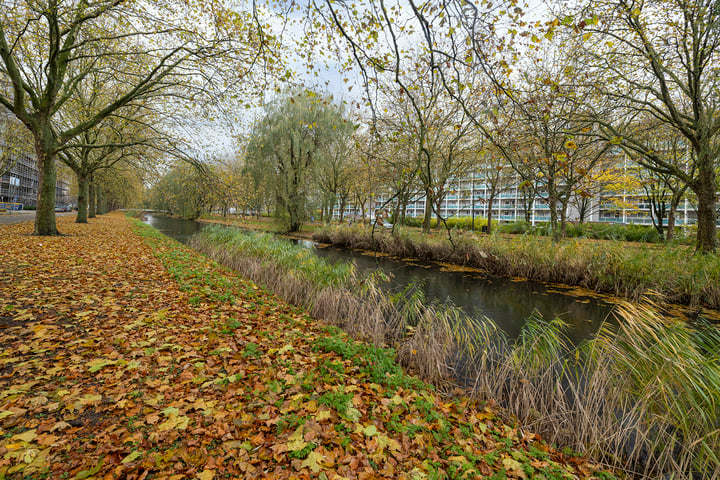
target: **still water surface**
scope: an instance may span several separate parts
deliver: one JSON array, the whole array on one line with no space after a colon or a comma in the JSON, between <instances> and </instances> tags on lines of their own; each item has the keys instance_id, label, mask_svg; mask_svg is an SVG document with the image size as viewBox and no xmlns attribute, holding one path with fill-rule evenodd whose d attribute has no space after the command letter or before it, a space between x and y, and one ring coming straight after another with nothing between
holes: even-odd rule
<instances>
[{"instance_id":1,"label":"still water surface","mask_svg":"<svg viewBox=\"0 0 720 480\"><path fill-rule=\"evenodd\" d=\"M352 250L317 245L308 241L298 241L302 245L313 250L316 255L333 261L354 262L359 271L381 269L390 274L392 288L403 288L414 283L418 285L428 302L451 302L471 316L483 315L493 320L512 338L518 335L527 318L536 310L546 319L559 317L570 324L569 337L575 344L594 335L603 321L614 321L611 314L613 306L585 290L529 281L514 281L510 279L490 276L478 272L458 271L448 271L440 265L419 263L369 254ZM188 238L209 224L147 213L145 222L164 234L186 244Z\"/></svg>"}]
</instances>

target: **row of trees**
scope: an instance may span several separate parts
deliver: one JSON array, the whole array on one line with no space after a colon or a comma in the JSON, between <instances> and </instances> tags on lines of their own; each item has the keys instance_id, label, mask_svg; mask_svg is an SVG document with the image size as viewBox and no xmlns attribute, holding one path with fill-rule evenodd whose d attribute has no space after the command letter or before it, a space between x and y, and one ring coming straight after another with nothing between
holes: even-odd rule
<instances>
[{"instance_id":1,"label":"row of trees","mask_svg":"<svg viewBox=\"0 0 720 480\"><path fill-rule=\"evenodd\" d=\"M670 191L673 200L690 191L697 200L698 251L715 250L720 82L720 5L712 0L585 0L572 9L564 5L545 22L528 23L514 0L476 5L469 2L366 2L360 5L325 0L303 14L310 22L300 43L304 48L328 45L326 52L337 52L346 69L357 72L365 90L367 117L353 123L326 100L294 93L271 102L249 138L243 157L249 182L274 193L274 201L286 211L291 227L296 227L310 177L322 192L323 211L344 197L338 160L355 157L383 174L400 209L418 184L427 202L425 227L447 193L447 180L491 162L499 175L509 163L532 199L533 188L547 196L554 235L561 236L570 197L591 197L595 178L613 177L601 164L616 147L654 175L646 181L651 197ZM29 130L42 172L35 234L57 234L53 215L55 160L59 158L75 170L83 199L87 177L99 169L165 155L192 160L183 138L168 133L186 106L235 105L231 99L242 91L258 92L252 72L280 73L286 56L257 9L240 13L219 1L209 6L174 3L151 6L114 0L34 2L11 0L0 15L0 102ZM350 141L350 123L361 124L359 142ZM302 57L311 63L313 55L302 51Z\"/></svg>"},{"instance_id":2,"label":"row of trees","mask_svg":"<svg viewBox=\"0 0 720 480\"><path fill-rule=\"evenodd\" d=\"M556 234L561 230L554 220L562 211L567 191L581 189L594 165L600 162L607 150L618 147L655 175L686 187L697 198L698 251L713 251L716 245L716 206L720 121L718 111L719 89L720 5L712 0L585 0L572 9L562 4L547 23L528 24L513 1L479 6L466 2L403 2L390 8L382 2L369 2L360 7L328 0L318 7L318 24L331 25L353 54L349 65L360 70L374 114L382 112L382 92L394 91L408 102L416 129L415 147L417 171L426 171L429 155L427 106L438 93L447 97L452 109L460 110L509 163L528 181L542 175ZM684 155L678 157L670 144L678 141ZM416 86L418 77L426 84Z\"/></svg>"},{"instance_id":3,"label":"row of trees","mask_svg":"<svg viewBox=\"0 0 720 480\"><path fill-rule=\"evenodd\" d=\"M265 33L267 25L251 12L239 13L221 2L197 5L180 2L157 3L127 2L118 0L46 1L8 0L0 12L0 105L6 109L28 130L40 173L35 235L54 235L58 233L55 223L54 210L57 160L62 161L76 173L79 187L79 221L86 221L89 178L100 171L115 167L145 171L161 157L192 158L187 155L187 139L178 138L177 125L185 108L201 107L206 109L219 102L229 103L237 92L253 86L253 71L258 64L266 74L275 72L281 65L273 37Z\"/></svg>"},{"instance_id":4,"label":"row of trees","mask_svg":"<svg viewBox=\"0 0 720 480\"><path fill-rule=\"evenodd\" d=\"M150 193L150 204L156 208L170 211L188 218L196 218L205 211L235 212L259 215L263 211L275 211L286 217L290 230L296 230L310 208L319 207L322 216L330 217L337 203L343 206L350 201L366 204L370 189L366 173L370 170L354 148L356 125L347 118L341 105L332 102L330 98L305 90L294 90L268 105L265 115L255 124L252 134L244 141L238 160L212 160L199 169L186 164L178 164L154 185Z\"/></svg>"},{"instance_id":5,"label":"row of trees","mask_svg":"<svg viewBox=\"0 0 720 480\"><path fill-rule=\"evenodd\" d=\"M419 198L426 199L424 225L429 230L432 212L442 224L441 206L449 194L461 189L461 183L472 175L477 179L477 191L483 190L488 228L492 226L493 202L507 189L516 188L528 221L537 195L543 196L550 207L551 221L559 236L563 234L570 205L579 212L581 221L588 217L600 193L647 190L645 197L653 200L653 217L662 229L662 219L669 217L684 192L673 198L671 212L662 211L668 200L667 181L627 160L618 147L579 134L577 142L566 133L571 129L589 128L570 125L570 114L557 117L536 110L532 101L523 106L524 122L511 126L500 124L515 120L496 114L488 129L502 133L489 140L462 109L452 109L453 103L440 91L417 110L424 115L417 122L413 108L402 95L389 95L374 123L361 125L350 120L343 106L313 91L297 90L281 96L268 107L251 134L242 144L244 149L235 161L214 161L201 172L186 165L178 165L153 188L152 205L193 219L205 211L259 213L264 209L286 214L290 230L297 229L302 219L319 208L321 218L330 218L338 205L341 219L348 202L361 209L364 219L369 208L387 207L375 200L377 195L392 202L395 220L404 223L407 205ZM617 208L632 208L621 201L618 194ZM680 162L682 153L676 144L675 154ZM421 82L428 76L419 74L416 79Z\"/></svg>"}]
</instances>

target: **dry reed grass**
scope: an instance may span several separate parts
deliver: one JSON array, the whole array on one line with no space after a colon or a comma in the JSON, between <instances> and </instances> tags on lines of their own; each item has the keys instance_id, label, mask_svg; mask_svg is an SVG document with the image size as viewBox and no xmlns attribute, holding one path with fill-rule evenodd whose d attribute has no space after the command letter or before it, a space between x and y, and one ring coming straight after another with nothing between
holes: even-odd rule
<instances>
[{"instance_id":1,"label":"dry reed grass","mask_svg":"<svg viewBox=\"0 0 720 480\"><path fill-rule=\"evenodd\" d=\"M324 228L312 236L317 241L347 247L374 250L402 257L412 257L427 261L441 261L481 269L493 275L525 278L538 281L578 286L638 301L651 292L661 296L667 302L696 306L707 305L716 309L720 308L720 257L714 254L694 255L685 246L647 249L629 247L623 242L586 242L573 239L555 243L547 238L528 235L510 239L499 236L457 236L453 245L445 238L424 235L407 229L399 228L394 232L355 225L348 227L343 225Z\"/></svg>"},{"instance_id":2,"label":"dry reed grass","mask_svg":"<svg viewBox=\"0 0 720 480\"><path fill-rule=\"evenodd\" d=\"M398 362L427 381L448 388L460 381L473 395L498 403L507 416L549 441L586 454L640 478L720 479L720 334L715 327L671 322L656 315L651 307L626 306L620 310L617 331L604 326L595 338L577 347L570 345L565 336L566 325L559 320L547 321L537 317L530 318L518 340L509 340L490 319L468 319L456 308L424 305L422 299L409 290L394 298L382 291L373 277L358 278L353 270L331 285L318 285L304 263L304 271L276 265L272 259L234 248L231 239L205 231L190 242L195 249L265 285L291 303L307 307L312 316L342 327L355 337L396 348ZM445 248L438 243L436 252Z\"/></svg>"}]
</instances>

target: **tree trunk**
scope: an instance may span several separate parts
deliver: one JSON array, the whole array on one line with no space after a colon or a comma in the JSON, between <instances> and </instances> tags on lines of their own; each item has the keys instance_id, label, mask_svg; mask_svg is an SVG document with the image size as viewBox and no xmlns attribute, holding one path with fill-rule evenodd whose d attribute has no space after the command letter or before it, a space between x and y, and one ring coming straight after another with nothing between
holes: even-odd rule
<instances>
[{"instance_id":1,"label":"tree trunk","mask_svg":"<svg viewBox=\"0 0 720 480\"><path fill-rule=\"evenodd\" d=\"M96 185L93 177L91 174L89 181L88 204L88 218L96 218L96 205L97 201L96 194Z\"/></svg>"},{"instance_id":2,"label":"tree trunk","mask_svg":"<svg viewBox=\"0 0 720 480\"><path fill-rule=\"evenodd\" d=\"M566 238L567 216L567 202L561 202L560 223L560 238Z\"/></svg>"},{"instance_id":3,"label":"tree trunk","mask_svg":"<svg viewBox=\"0 0 720 480\"><path fill-rule=\"evenodd\" d=\"M697 223L698 227L697 234L697 242L696 246L697 252L704 253L714 252L716 245L716 236L717 232L716 221L716 180L712 162L709 159L701 163L698 175L698 180L693 184L693 188L698 200Z\"/></svg>"},{"instance_id":4,"label":"tree trunk","mask_svg":"<svg viewBox=\"0 0 720 480\"><path fill-rule=\"evenodd\" d=\"M78 183L78 209L75 223L88 223L88 209L89 187L89 180L87 174L76 174Z\"/></svg>"},{"instance_id":5,"label":"tree trunk","mask_svg":"<svg viewBox=\"0 0 720 480\"><path fill-rule=\"evenodd\" d=\"M56 142L50 131L50 127L48 124L45 129L41 128L40 132L35 134L35 148L37 157L39 172L39 183L34 231L34 235L46 236L59 235L56 225L55 212L56 183L55 146Z\"/></svg>"},{"instance_id":6,"label":"tree trunk","mask_svg":"<svg viewBox=\"0 0 720 480\"><path fill-rule=\"evenodd\" d=\"M674 236L674 231L676 215L676 211L677 207L675 205L671 205L671 207L668 213L668 218L666 236L666 242L670 242Z\"/></svg>"},{"instance_id":7,"label":"tree trunk","mask_svg":"<svg viewBox=\"0 0 720 480\"><path fill-rule=\"evenodd\" d=\"M361 221L363 225L365 224L366 214L366 205L367 201L359 203L361 209L361 213L362 217Z\"/></svg>"},{"instance_id":8,"label":"tree trunk","mask_svg":"<svg viewBox=\"0 0 720 480\"><path fill-rule=\"evenodd\" d=\"M395 207L393 215L393 223L397 225L401 223L400 220L400 216L401 202L399 196Z\"/></svg>"},{"instance_id":9,"label":"tree trunk","mask_svg":"<svg viewBox=\"0 0 720 480\"><path fill-rule=\"evenodd\" d=\"M494 196L491 195L488 199L487 202L487 234L491 234L492 232L492 209L494 201Z\"/></svg>"},{"instance_id":10,"label":"tree trunk","mask_svg":"<svg viewBox=\"0 0 720 480\"><path fill-rule=\"evenodd\" d=\"M668 214L668 221L666 238L666 242L670 242L674 237L674 231L677 215L677 211L678 207L687 188L687 184L680 189L673 190L673 194L671 198L670 208Z\"/></svg>"},{"instance_id":11,"label":"tree trunk","mask_svg":"<svg viewBox=\"0 0 720 480\"><path fill-rule=\"evenodd\" d=\"M532 222L532 202L525 206L524 212L525 222L529 224Z\"/></svg>"},{"instance_id":12,"label":"tree trunk","mask_svg":"<svg viewBox=\"0 0 720 480\"><path fill-rule=\"evenodd\" d=\"M430 233L431 228L432 208L432 196L429 187L425 192L425 205L424 218L422 226L424 233Z\"/></svg>"},{"instance_id":13,"label":"tree trunk","mask_svg":"<svg viewBox=\"0 0 720 480\"><path fill-rule=\"evenodd\" d=\"M340 201L340 211L339 222L342 223L344 219L344 214L346 206L347 199L347 195L342 195Z\"/></svg>"},{"instance_id":14,"label":"tree trunk","mask_svg":"<svg viewBox=\"0 0 720 480\"><path fill-rule=\"evenodd\" d=\"M337 194L333 193L329 196L328 200L327 209L327 219L328 223L332 223L333 218L334 216L334 212L335 206L337 202Z\"/></svg>"},{"instance_id":15,"label":"tree trunk","mask_svg":"<svg viewBox=\"0 0 720 480\"><path fill-rule=\"evenodd\" d=\"M648 202L650 203L651 211L651 219L655 228L660 236L664 236L665 201L665 195L654 195L648 198Z\"/></svg>"},{"instance_id":16,"label":"tree trunk","mask_svg":"<svg viewBox=\"0 0 720 480\"><path fill-rule=\"evenodd\" d=\"M105 213L104 204L104 200L103 195L102 188L100 185L96 185L96 214L101 214Z\"/></svg>"},{"instance_id":17,"label":"tree trunk","mask_svg":"<svg viewBox=\"0 0 720 480\"><path fill-rule=\"evenodd\" d=\"M579 212L578 210L579 218L579 222L582 226L585 222L586 217L588 217L591 207L592 197L588 196L586 197L582 197L579 202Z\"/></svg>"},{"instance_id":18,"label":"tree trunk","mask_svg":"<svg viewBox=\"0 0 720 480\"><path fill-rule=\"evenodd\" d=\"M529 224L532 222L532 212L534 201L535 191L531 192L528 188L523 188L522 191L523 200L522 200L525 222Z\"/></svg>"},{"instance_id":19,"label":"tree trunk","mask_svg":"<svg viewBox=\"0 0 720 480\"><path fill-rule=\"evenodd\" d=\"M548 194L548 201L550 216L550 222L551 236L553 241L558 241L559 239L558 219L557 206L557 200L554 194Z\"/></svg>"}]
</instances>

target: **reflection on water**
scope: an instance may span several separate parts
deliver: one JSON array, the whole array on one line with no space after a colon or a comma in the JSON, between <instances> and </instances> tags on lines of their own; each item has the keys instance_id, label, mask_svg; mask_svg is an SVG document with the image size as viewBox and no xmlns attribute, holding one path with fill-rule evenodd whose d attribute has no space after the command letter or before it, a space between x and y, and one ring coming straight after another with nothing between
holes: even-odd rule
<instances>
[{"instance_id":1,"label":"reflection on water","mask_svg":"<svg viewBox=\"0 0 720 480\"><path fill-rule=\"evenodd\" d=\"M536 310L546 319L559 317L570 324L569 338L577 344L582 340L593 336L605 319L613 320L610 315L613 305L591 296L578 295L578 290L556 286L551 287L537 282L511 280L483 275L475 272L443 271L440 266L428 265L422 266L391 258L366 255L356 251L329 247L317 247L312 241L295 241L308 248L312 248L317 255L333 261L355 262L359 271L381 269L391 274L391 288L403 288L415 282L429 302L451 302L470 315L483 315L491 319L512 338L518 335L526 319ZM170 237L185 243L191 235L203 228L208 224L159 215L146 214L145 222Z\"/></svg>"},{"instance_id":2,"label":"reflection on water","mask_svg":"<svg viewBox=\"0 0 720 480\"><path fill-rule=\"evenodd\" d=\"M527 281L518 281L468 272L444 271L434 265L429 268L390 258L365 255L355 251L329 247L315 249L316 255L337 261L354 261L360 271L380 268L392 274L393 285L404 286L416 282L428 301L446 302L450 301L470 315L483 315L493 320L512 338L518 335L526 319L536 310L546 319L559 317L570 324L569 337L575 343L594 335L603 321L610 315L613 305L591 296L577 296L577 290L556 286L550 287L542 283Z\"/></svg>"},{"instance_id":3,"label":"reflection on water","mask_svg":"<svg viewBox=\"0 0 720 480\"><path fill-rule=\"evenodd\" d=\"M189 238L209 224L200 222L161 215L154 215L146 213L143 219L144 223L148 224L167 236L186 244Z\"/></svg>"}]
</instances>

